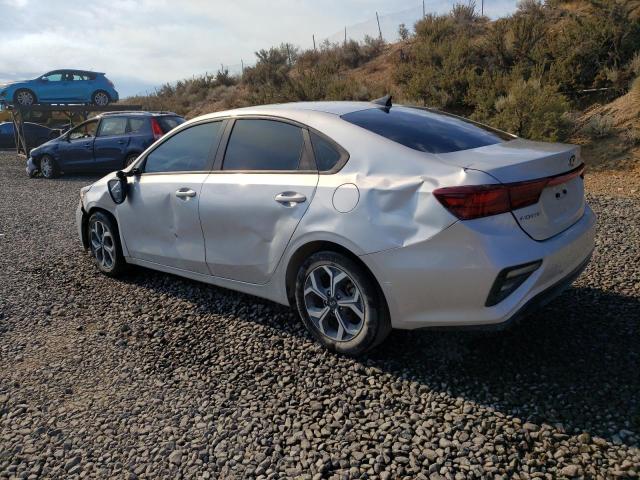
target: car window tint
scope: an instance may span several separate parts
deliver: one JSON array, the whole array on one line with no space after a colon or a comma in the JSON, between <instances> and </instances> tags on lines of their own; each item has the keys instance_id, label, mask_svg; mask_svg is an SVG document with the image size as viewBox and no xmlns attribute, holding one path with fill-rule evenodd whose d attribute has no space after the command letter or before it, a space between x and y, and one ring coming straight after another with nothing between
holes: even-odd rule
<instances>
[{"instance_id":1,"label":"car window tint","mask_svg":"<svg viewBox=\"0 0 640 480\"><path fill-rule=\"evenodd\" d=\"M223 170L297 170L299 165L303 146L303 138L301 129L293 125L277 121L256 119L248 119L244 120L237 120L232 131L225 155L223 166Z\"/></svg>"},{"instance_id":2,"label":"car window tint","mask_svg":"<svg viewBox=\"0 0 640 480\"><path fill-rule=\"evenodd\" d=\"M315 157L317 167L319 171L327 171L332 169L340 159L341 155L329 142L311 131L310 135Z\"/></svg>"},{"instance_id":3,"label":"car window tint","mask_svg":"<svg viewBox=\"0 0 640 480\"><path fill-rule=\"evenodd\" d=\"M177 116L161 116L156 118L160 126L163 133L167 133L174 128L179 125L185 122L184 118Z\"/></svg>"},{"instance_id":4,"label":"car window tint","mask_svg":"<svg viewBox=\"0 0 640 480\"><path fill-rule=\"evenodd\" d=\"M84 138L94 137L97 129L98 121L92 121L85 124L79 126L73 129L69 133L69 138L73 140L77 139Z\"/></svg>"},{"instance_id":5,"label":"car window tint","mask_svg":"<svg viewBox=\"0 0 640 480\"><path fill-rule=\"evenodd\" d=\"M128 131L131 133L139 133L144 130L145 127L147 123L147 120L142 118L130 118L128 121Z\"/></svg>"},{"instance_id":6,"label":"car window tint","mask_svg":"<svg viewBox=\"0 0 640 480\"><path fill-rule=\"evenodd\" d=\"M218 121L193 126L178 133L161 144L148 155L145 162L144 171L148 173L182 171L199 171L206 170L212 148L219 141L222 131L222 122Z\"/></svg>"},{"instance_id":7,"label":"car window tint","mask_svg":"<svg viewBox=\"0 0 640 480\"><path fill-rule=\"evenodd\" d=\"M48 75L47 75L42 78L45 79L51 82L54 81L61 81L62 77L62 73L56 73Z\"/></svg>"},{"instance_id":8,"label":"car window tint","mask_svg":"<svg viewBox=\"0 0 640 480\"><path fill-rule=\"evenodd\" d=\"M105 136L124 135L126 131L127 123L127 119L122 117L118 118L104 118L101 123L99 132L98 136Z\"/></svg>"},{"instance_id":9,"label":"car window tint","mask_svg":"<svg viewBox=\"0 0 640 480\"><path fill-rule=\"evenodd\" d=\"M345 114L340 118L408 147L419 151L431 153L445 153L476 148L503 142L514 138L509 135L476 123L440 112L423 109L406 107L393 107L388 110L383 108L373 108Z\"/></svg>"}]
</instances>

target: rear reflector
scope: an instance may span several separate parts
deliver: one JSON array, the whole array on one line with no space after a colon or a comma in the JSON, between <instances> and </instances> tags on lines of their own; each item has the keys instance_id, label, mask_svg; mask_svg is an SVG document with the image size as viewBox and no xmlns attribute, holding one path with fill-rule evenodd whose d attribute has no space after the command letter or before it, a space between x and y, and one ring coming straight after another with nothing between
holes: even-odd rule
<instances>
[{"instance_id":1,"label":"rear reflector","mask_svg":"<svg viewBox=\"0 0 640 480\"><path fill-rule=\"evenodd\" d=\"M529 278L532 273L539 268L542 263L540 259L529 263L503 269L498 275L492 287L485 304L488 307L496 305L512 293Z\"/></svg>"},{"instance_id":2,"label":"rear reflector","mask_svg":"<svg viewBox=\"0 0 640 480\"><path fill-rule=\"evenodd\" d=\"M435 189L433 193L443 206L459 219L466 220L504 213L519 209L537 203L543 190L549 186L565 183L579 176L583 177L585 167L583 163L578 167L564 174L528 181L504 184L449 187Z\"/></svg>"}]
</instances>

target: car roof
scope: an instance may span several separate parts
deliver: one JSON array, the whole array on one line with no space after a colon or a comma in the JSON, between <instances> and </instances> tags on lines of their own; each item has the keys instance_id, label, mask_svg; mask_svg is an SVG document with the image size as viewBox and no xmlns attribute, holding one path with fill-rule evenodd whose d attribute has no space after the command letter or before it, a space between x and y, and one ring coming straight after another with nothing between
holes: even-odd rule
<instances>
[{"instance_id":1,"label":"car roof","mask_svg":"<svg viewBox=\"0 0 640 480\"><path fill-rule=\"evenodd\" d=\"M296 102L246 107L213 113L205 115L199 118L214 118L219 116L252 115L267 115L288 117L289 116L295 117L303 113L310 113L315 112L339 116L357 111L375 108L381 108L380 105L372 102L358 101L314 101L312 102Z\"/></svg>"},{"instance_id":2,"label":"car roof","mask_svg":"<svg viewBox=\"0 0 640 480\"><path fill-rule=\"evenodd\" d=\"M102 113L93 118L115 117L122 116L143 116L147 117L168 116L181 116L173 112L167 111L142 111L132 110L134 111L106 112Z\"/></svg>"},{"instance_id":3,"label":"car roof","mask_svg":"<svg viewBox=\"0 0 640 480\"><path fill-rule=\"evenodd\" d=\"M72 73L85 74L100 75L104 75L104 72L98 72L86 70L74 69L55 69L57 70L52 70L45 73L44 75L46 75L58 73Z\"/></svg>"}]
</instances>

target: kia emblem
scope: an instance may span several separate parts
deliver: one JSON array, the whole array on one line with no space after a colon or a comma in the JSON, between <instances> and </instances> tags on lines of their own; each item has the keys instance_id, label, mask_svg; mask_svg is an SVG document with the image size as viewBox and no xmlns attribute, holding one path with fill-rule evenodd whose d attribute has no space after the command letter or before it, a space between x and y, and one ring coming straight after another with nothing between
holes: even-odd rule
<instances>
[{"instance_id":1,"label":"kia emblem","mask_svg":"<svg viewBox=\"0 0 640 480\"><path fill-rule=\"evenodd\" d=\"M576 161L576 156L574 155L572 155L569 160L569 166L572 167L575 165Z\"/></svg>"}]
</instances>

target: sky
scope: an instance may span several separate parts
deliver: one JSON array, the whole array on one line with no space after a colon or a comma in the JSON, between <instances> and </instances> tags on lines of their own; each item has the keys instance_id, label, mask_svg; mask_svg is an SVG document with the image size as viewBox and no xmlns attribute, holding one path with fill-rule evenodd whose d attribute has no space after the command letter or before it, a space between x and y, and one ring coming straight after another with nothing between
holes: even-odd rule
<instances>
[{"instance_id":1,"label":"sky","mask_svg":"<svg viewBox=\"0 0 640 480\"><path fill-rule=\"evenodd\" d=\"M376 11L379 15L384 39L395 40L399 23L410 25L422 14L422 0L225 0L0 0L0 81L34 78L52 69L73 68L106 72L123 97L151 91L157 86L207 72L215 73L223 65L233 73L238 72L242 61L247 65L253 64L257 50L287 42L303 48L311 48L314 34L317 43L326 38L336 42L342 40L346 25L348 36L360 40L364 34L377 35ZM516 7L517 0L484 0L485 14L493 18L511 13ZM447 12L456 0L425 0L426 12Z\"/></svg>"}]
</instances>

